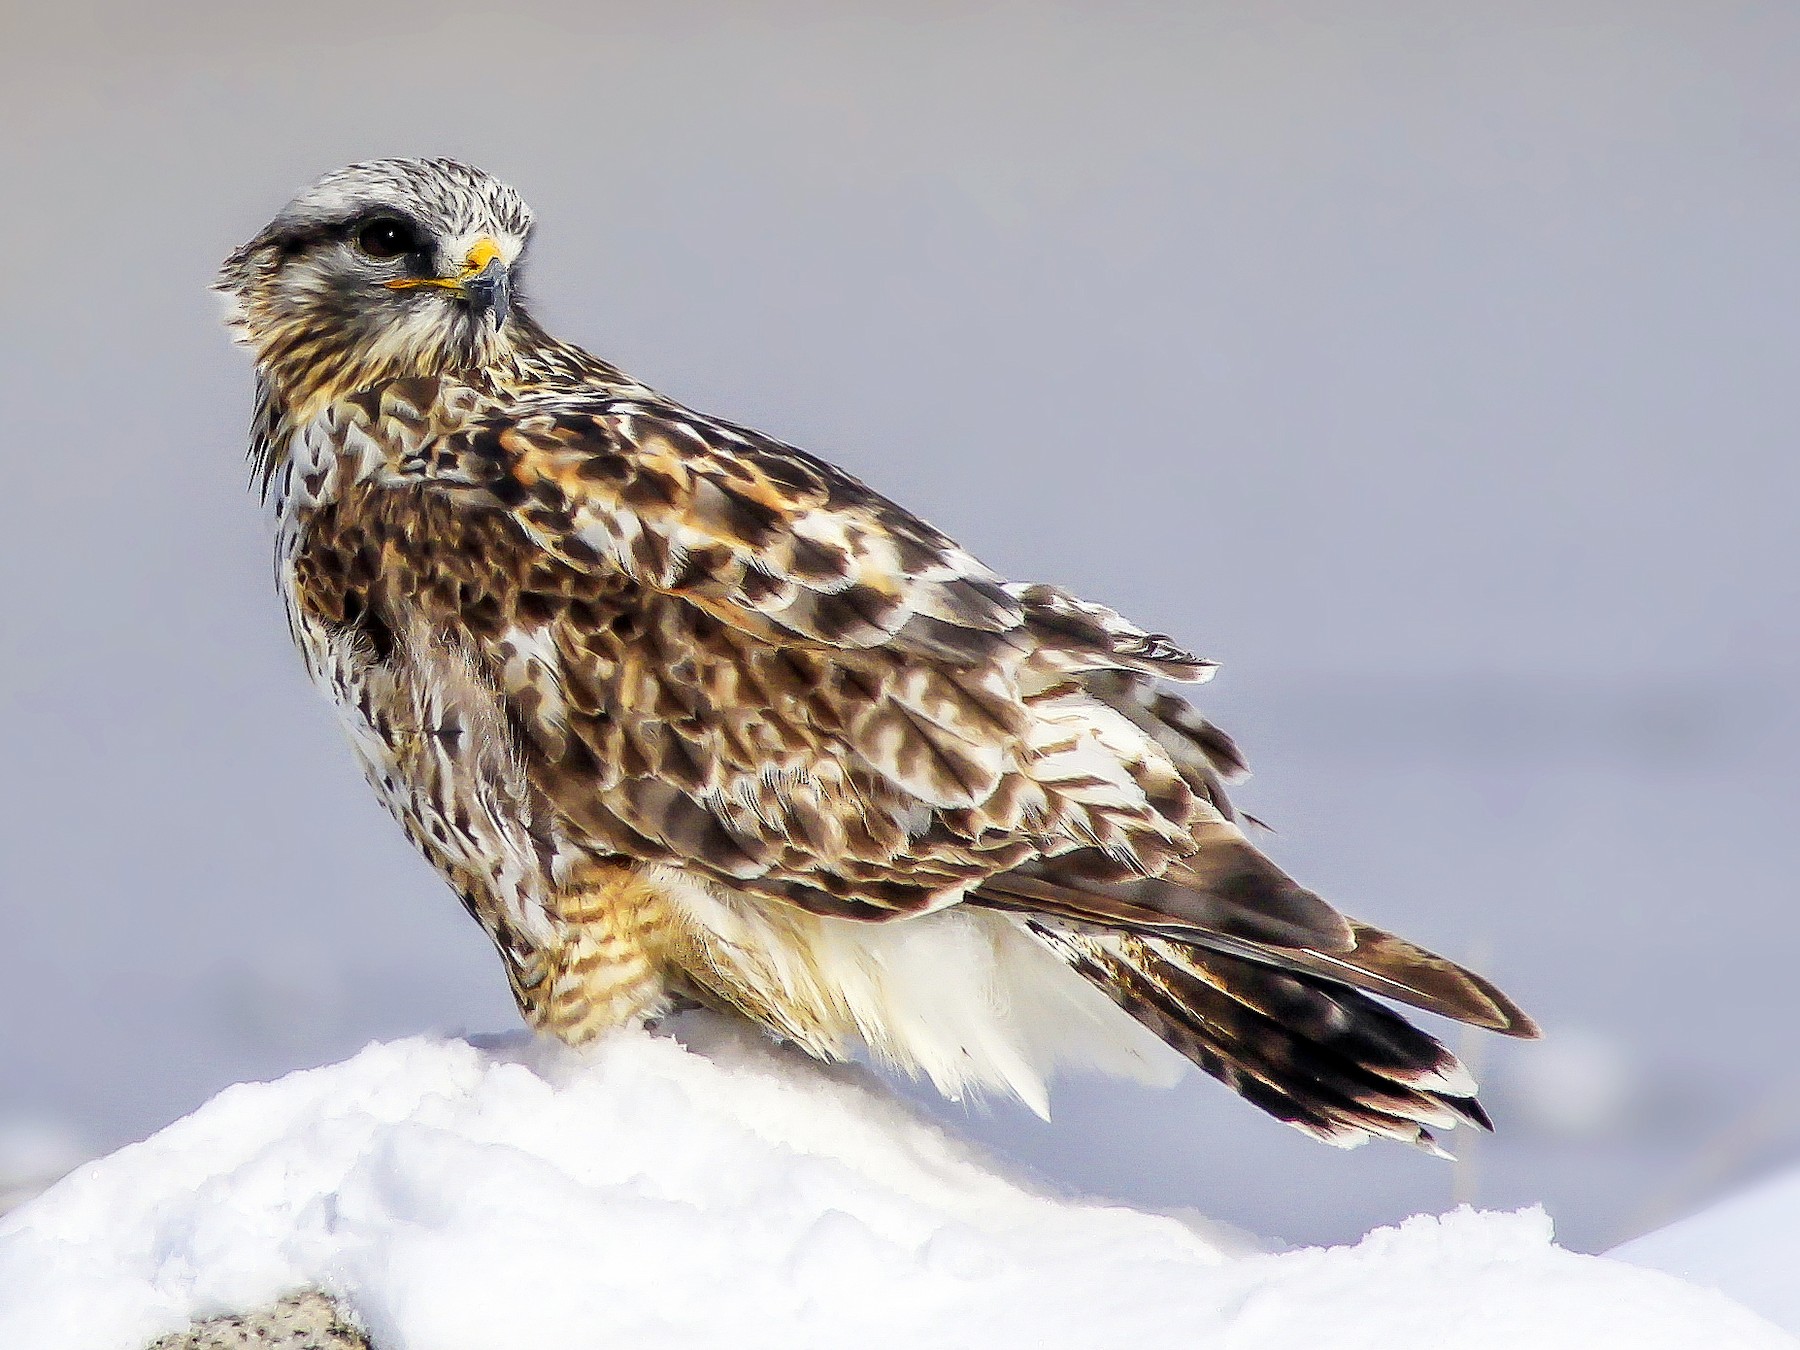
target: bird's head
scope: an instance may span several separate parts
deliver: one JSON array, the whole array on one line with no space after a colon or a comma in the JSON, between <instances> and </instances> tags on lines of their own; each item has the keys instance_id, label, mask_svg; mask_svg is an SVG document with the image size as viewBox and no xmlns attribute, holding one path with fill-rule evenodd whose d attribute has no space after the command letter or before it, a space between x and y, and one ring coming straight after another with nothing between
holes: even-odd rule
<instances>
[{"instance_id":1,"label":"bird's head","mask_svg":"<svg viewBox=\"0 0 1800 1350\"><path fill-rule=\"evenodd\" d=\"M326 175L290 202L262 232L228 258L214 287L226 298L226 321L235 339L254 350L259 370L291 406L314 407L388 379L479 368L505 358L522 323L514 303L515 268L532 226L532 213L512 188L474 168L450 160L388 159L353 165Z\"/></svg>"}]
</instances>

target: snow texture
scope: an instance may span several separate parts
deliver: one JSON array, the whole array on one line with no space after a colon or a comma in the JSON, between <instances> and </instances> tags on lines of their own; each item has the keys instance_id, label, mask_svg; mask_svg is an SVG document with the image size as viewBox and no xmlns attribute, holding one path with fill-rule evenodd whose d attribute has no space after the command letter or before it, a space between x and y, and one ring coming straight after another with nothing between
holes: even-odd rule
<instances>
[{"instance_id":1,"label":"snow texture","mask_svg":"<svg viewBox=\"0 0 1800 1350\"><path fill-rule=\"evenodd\" d=\"M1800 1333L1800 1171L1795 1171L1618 1248L1610 1255L1639 1266L1671 1272L1700 1286L1718 1289L1792 1332Z\"/></svg>"},{"instance_id":2,"label":"snow texture","mask_svg":"<svg viewBox=\"0 0 1800 1350\"><path fill-rule=\"evenodd\" d=\"M1084 1347L1146 1343L1231 1347L1442 1347L1771 1347L1797 1344L1723 1296L1658 1272L1555 1248L1544 1214L1458 1212L1376 1231L1354 1247L1267 1253L1223 1226L1047 1196L1004 1176L944 1131L915 1117L859 1070L831 1070L705 1019L684 1028L688 1041L621 1033L580 1054L536 1042L415 1039L371 1046L346 1063L230 1090L149 1140L87 1166L0 1222L0 1345L10 1350L135 1350L195 1318L262 1306L304 1285L323 1288L356 1314L382 1350L653 1346Z\"/></svg>"}]
</instances>

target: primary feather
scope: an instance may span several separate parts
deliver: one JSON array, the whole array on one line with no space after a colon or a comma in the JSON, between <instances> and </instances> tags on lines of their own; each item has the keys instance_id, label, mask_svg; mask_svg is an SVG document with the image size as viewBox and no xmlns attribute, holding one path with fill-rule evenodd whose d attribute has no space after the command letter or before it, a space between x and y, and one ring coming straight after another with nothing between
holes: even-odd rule
<instances>
[{"instance_id":1,"label":"primary feather","mask_svg":"<svg viewBox=\"0 0 1800 1350\"><path fill-rule=\"evenodd\" d=\"M511 188L451 161L378 161L327 175L227 262L221 281L235 334L255 352L260 386L251 448L277 516L277 572L307 669L334 700L374 789L496 942L524 1017L573 1043L690 999L745 1015L825 1058L850 1054L857 1043L952 1092L998 1085L1043 1108L1045 1071L1061 1057L1147 1070L1132 1020L1272 1114L1337 1143L1379 1134L1431 1145L1431 1130L1486 1121L1455 1058L1368 993L1511 1034L1534 1034L1530 1021L1489 983L1438 956L1344 917L1266 858L1243 833L1224 788L1244 767L1230 739L1157 682L1205 680L1212 663L1054 586L1010 584L944 535L834 466L752 430L689 410L539 328L509 290L532 218Z\"/></svg>"}]
</instances>

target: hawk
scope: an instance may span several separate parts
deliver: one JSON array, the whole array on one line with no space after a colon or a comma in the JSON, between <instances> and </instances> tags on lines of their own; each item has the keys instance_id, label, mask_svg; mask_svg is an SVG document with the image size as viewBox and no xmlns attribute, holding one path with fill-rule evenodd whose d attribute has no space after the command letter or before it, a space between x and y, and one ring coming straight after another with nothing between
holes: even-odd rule
<instances>
[{"instance_id":1,"label":"hawk","mask_svg":"<svg viewBox=\"0 0 1800 1350\"><path fill-rule=\"evenodd\" d=\"M228 326L256 361L251 461L275 518L277 576L291 630L312 680L332 699L374 791L493 941L525 1021L571 1044L696 1003L742 1016L826 1061L867 1050L953 1096L974 1088L1010 1091L1043 1112L1047 1071L1070 1060L1131 1072L1158 1050L1130 1019L1270 1114L1335 1145L1382 1135L1434 1149L1433 1130L1489 1123L1458 1060L1371 994L1514 1036L1537 1034L1529 1018L1482 976L1336 910L1286 875L1247 839L1224 788L1244 770L1233 741L1160 683L1204 681L1214 664L1054 585L1010 583L930 525L833 465L753 429L688 409L537 325L516 290L534 216L513 188L453 160L389 159L350 166L316 181L222 266Z\"/></svg>"}]
</instances>

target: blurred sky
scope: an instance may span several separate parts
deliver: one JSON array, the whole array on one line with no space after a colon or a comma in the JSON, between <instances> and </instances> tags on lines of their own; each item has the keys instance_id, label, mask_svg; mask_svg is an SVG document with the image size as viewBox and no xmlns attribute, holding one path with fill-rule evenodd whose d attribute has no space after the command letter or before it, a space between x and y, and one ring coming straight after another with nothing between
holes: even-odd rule
<instances>
[{"instance_id":1,"label":"blurred sky","mask_svg":"<svg viewBox=\"0 0 1800 1350\"><path fill-rule=\"evenodd\" d=\"M1552 1031L1544 1046L1472 1045L1502 1129L1455 1168L1390 1147L1343 1156L1287 1132L1198 1078L1167 1094L1073 1082L1048 1128L1011 1109L948 1116L1068 1187L1210 1214L1295 1241L1335 1240L1422 1207L1545 1202L1574 1245L1611 1243L1800 1150L1790 966L1800 929L1795 511L1800 503L1800 9L1780 3L1361 4L413 5L76 4L0 11L0 162L9 261L0 295L0 577L6 617L0 692L0 1160L119 1145L190 1109L226 1082L338 1057L375 1035L516 1025L496 959L367 792L289 647L270 581L266 522L243 488L249 366L224 339L207 286L217 262L317 173L361 157L452 153L514 181L542 221L528 284L545 321L677 396L829 454L1018 577L1062 581L1225 662L1202 702L1239 735L1260 771L1244 801L1278 826L1276 856L1350 910L1491 969Z\"/></svg>"}]
</instances>

